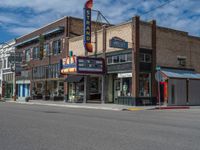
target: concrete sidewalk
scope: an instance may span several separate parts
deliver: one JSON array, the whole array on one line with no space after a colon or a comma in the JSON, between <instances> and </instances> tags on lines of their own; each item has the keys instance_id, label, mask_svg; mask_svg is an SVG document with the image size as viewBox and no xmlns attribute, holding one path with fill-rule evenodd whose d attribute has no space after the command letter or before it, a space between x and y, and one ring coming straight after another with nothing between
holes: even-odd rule
<instances>
[{"instance_id":1,"label":"concrete sidewalk","mask_svg":"<svg viewBox=\"0 0 200 150\"><path fill-rule=\"evenodd\" d=\"M81 103L68 103L61 101L57 102L53 101L35 100L31 100L28 102L16 101L16 102L11 100L6 102L22 104L32 105L36 105L51 106L61 107L72 108L90 109L92 109L106 110L119 111L124 111L122 110L133 111L146 110L153 109L156 107L154 106L146 106L142 107L130 106L121 105L113 104L97 104L85 103L87 104Z\"/></svg>"}]
</instances>

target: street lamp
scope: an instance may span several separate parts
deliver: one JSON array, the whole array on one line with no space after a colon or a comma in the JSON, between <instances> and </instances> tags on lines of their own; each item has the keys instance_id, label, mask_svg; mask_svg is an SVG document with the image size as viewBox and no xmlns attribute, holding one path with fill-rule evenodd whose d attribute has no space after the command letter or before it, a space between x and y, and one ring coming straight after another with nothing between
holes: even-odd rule
<instances>
[{"instance_id":1,"label":"street lamp","mask_svg":"<svg viewBox=\"0 0 200 150\"><path fill-rule=\"evenodd\" d=\"M16 54L14 49L14 64L12 61L12 66L14 66L14 69L10 71L14 72L13 73L13 93L14 97L13 95L13 100L16 101L16 65L15 54ZM3 42L1 43L0 43L2 51L3 50L5 50L4 49L12 47L12 45L7 44L9 43ZM3 54L11 54L11 52L8 52L8 53L4 51L3 52ZM7 45L6 46L6 47L3 46Z\"/></svg>"}]
</instances>

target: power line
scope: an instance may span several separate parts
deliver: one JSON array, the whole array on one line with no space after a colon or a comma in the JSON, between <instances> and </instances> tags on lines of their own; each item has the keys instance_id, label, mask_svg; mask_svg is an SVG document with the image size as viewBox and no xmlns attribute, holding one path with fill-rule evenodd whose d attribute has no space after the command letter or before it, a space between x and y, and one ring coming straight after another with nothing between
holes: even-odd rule
<instances>
[{"instance_id":1,"label":"power line","mask_svg":"<svg viewBox=\"0 0 200 150\"><path fill-rule=\"evenodd\" d=\"M154 11L160 8L165 6L166 5L167 5L172 2L176 0L167 0L165 3L158 6L148 11L141 14L140 16L142 16Z\"/></svg>"}]
</instances>

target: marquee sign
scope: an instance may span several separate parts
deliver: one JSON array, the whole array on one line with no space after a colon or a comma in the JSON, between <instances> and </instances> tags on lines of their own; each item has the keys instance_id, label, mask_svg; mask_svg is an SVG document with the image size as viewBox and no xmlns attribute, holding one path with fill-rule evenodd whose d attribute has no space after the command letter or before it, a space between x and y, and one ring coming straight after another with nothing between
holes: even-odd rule
<instances>
[{"instance_id":1,"label":"marquee sign","mask_svg":"<svg viewBox=\"0 0 200 150\"><path fill-rule=\"evenodd\" d=\"M85 49L89 52L93 52L93 47L91 41L91 11L93 4L93 0L88 0L85 5L84 10L84 45Z\"/></svg>"},{"instance_id":2,"label":"marquee sign","mask_svg":"<svg viewBox=\"0 0 200 150\"><path fill-rule=\"evenodd\" d=\"M60 72L62 75L74 73L77 74L103 74L105 71L105 63L103 58L97 58L83 57L79 56L77 57L73 55L72 57L68 57L64 59L61 60L60 65Z\"/></svg>"},{"instance_id":3,"label":"marquee sign","mask_svg":"<svg viewBox=\"0 0 200 150\"><path fill-rule=\"evenodd\" d=\"M89 74L103 74L105 72L105 68L104 59L102 58L97 58L81 57L77 57L77 71L78 73Z\"/></svg>"}]
</instances>

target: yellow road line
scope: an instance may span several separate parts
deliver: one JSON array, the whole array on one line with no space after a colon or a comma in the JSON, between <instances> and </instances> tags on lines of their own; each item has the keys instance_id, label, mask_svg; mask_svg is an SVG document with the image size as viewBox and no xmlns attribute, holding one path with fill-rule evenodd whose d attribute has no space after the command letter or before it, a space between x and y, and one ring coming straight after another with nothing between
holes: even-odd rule
<instances>
[{"instance_id":1,"label":"yellow road line","mask_svg":"<svg viewBox=\"0 0 200 150\"><path fill-rule=\"evenodd\" d=\"M143 108L128 108L127 110L131 111L135 111L144 110Z\"/></svg>"}]
</instances>

